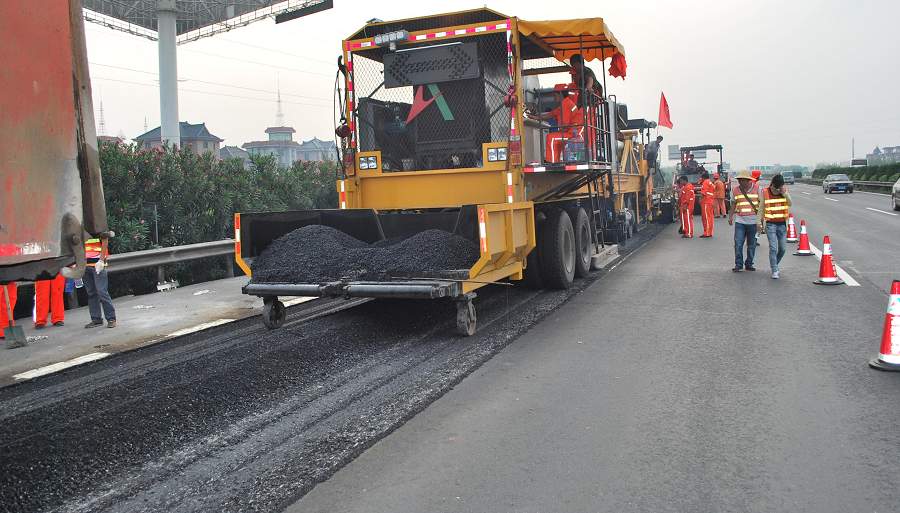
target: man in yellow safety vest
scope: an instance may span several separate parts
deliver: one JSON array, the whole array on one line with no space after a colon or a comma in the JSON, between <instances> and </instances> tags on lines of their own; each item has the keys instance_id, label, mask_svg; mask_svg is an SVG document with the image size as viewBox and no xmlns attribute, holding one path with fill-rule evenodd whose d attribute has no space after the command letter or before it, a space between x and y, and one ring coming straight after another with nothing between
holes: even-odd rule
<instances>
[{"instance_id":1,"label":"man in yellow safety vest","mask_svg":"<svg viewBox=\"0 0 900 513\"><path fill-rule=\"evenodd\" d=\"M779 263L786 252L786 228L791 200L789 195L784 187L783 175L779 174L773 177L769 186L762 190L760 198L762 211L759 217L759 229L767 234L769 249L769 261L773 279L779 279L780 275Z\"/></svg>"},{"instance_id":2,"label":"man in yellow safety vest","mask_svg":"<svg viewBox=\"0 0 900 513\"><path fill-rule=\"evenodd\" d=\"M759 205L758 185L749 171L743 170L737 173L738 187L733 189L731 206L728 220L729 224L734 226L735 260L734 272L739 272L743 270L755 271L754 262ZM747 247L746 260L743 255L743 250L745 243Z\"/></svg>"},{"instance_id":3,"label":"man in yellow safety vest","mask_svg":"<svg viewBox=\"0 0 900 513\"><path fill-rule=\"evenodd\" d=\"M108 289L108 275L106 270L108 254L108 238L92 238L85 241L85 253L87 265L83 278L83 282L88 295L89 310L91 317L91 321L84 328L91 328L103 326L103 316L107 321L107 328L114 328L116 324L116 315Z\"/></svg>"}]
</instances>

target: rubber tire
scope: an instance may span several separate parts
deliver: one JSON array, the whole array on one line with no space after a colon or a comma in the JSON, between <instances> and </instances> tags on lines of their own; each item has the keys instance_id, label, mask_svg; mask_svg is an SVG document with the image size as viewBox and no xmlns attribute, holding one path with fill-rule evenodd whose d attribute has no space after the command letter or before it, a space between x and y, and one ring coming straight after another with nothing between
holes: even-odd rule
<instances>
[{"instance_id":1,"label":"rubber tire","mask_svg":"<svg viewBox=\"0 0 900 513\"><path fill-rule=\"evenodd\" d=\"M475 307L473 301L470 300L466 301L457 301L456 330L459 335L466 336L470 336L474 335L477 329L477 319Z\"/></svg>"},{"instance_id":2,"label":"rubber tire","mask_svg":"<svg viewBox=\"0 0 900 513\"><path fill-rule=\"evenodd\" d=\"M894 203L893 208L896 211L900 211L900 203L899 205L896 199L895 199L893 203Z\"/></svg>"},{"instance_id":3,"label":"rubber tire","mask_svg":"<svg viewBox=\"0 0 900 513\"><path fill-rule=\"evenodd\" d=\"M591 231L589 218L585 210L579 207L575 212L574 228L576 257L575 262L575 276L581 278L588 276L591 268L591 260L593 244L591 239Z\"/></svg>"},{"instance_id":4,"label":"rubber tire","mask_svg":"<svg viewBox=\"0 0 900 513\"><path fill-rule=\"evenodd\" d=\"M849 188L849 193L852 194L854 192L852 188L850 190Z\"/></svg>"},{"instance_id":5,"label":"rubber tire","mask_svg":"<svg viewBox=\"0 0 900 513\"><path fill-rule=\"evenodd\" d=\"M541 242L541 266L543 282L546 288L555 289L569 289L573 283L575 271L575 240L574 229L569 215L561 209L553 209L549 213L545 223Z\"/></svg>"},{"instance_id":6,"label":"rubber tire","mask_svg":"<svg viewBox=\"0 0 900 513\"><path fill-rule=\"evenodd\" d=\"M276 300L264 302L264 306L262 314L262 319L265 326L271 330L280 328L283 324L286 318L286 307L280 300L274 299Z\"/></svg>"}]
</instances>

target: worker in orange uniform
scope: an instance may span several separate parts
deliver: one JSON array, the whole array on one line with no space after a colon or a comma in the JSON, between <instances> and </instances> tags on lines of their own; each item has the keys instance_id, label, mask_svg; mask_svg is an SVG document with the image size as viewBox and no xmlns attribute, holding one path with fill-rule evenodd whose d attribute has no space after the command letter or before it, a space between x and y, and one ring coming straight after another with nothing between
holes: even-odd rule
<instances>
[{"instance_id":1,"label":"worker in orange uniform","mask_svg":"<svg viewBox=\"0 0 900 513\"><path fill-rule=\"evenodd\" d=\"M678 180L680 186L679 209L681 218L682 238L693 238L693 212L695 204L695 194L693 186L689 183L686 175L681 175Z\"/></svg>"},{"instance_id":2,"label":"worker in orange uniform","mask_svg":"<svg viewBox=\"0 0 900 513\"><path fill-rule=\"evenodd\" d=\"M39 280L35 281L35 296L34 329L43 329L46 325L48 314L50 314L52 324L55 326L64 326L65 308L64 296L65 284L65 277L58 273L56 277L50 280Z\"/></svg>"},{"instance_id":3,"label":"worker in orange uniform","mask_svg":"<svg viewBox=\"0 0 900 513\"><path fill-rule=\"evenodd\" d=\"M722 181L719 173L715 173L713 176L714 179L713 184L715 187L715 192L714 215L716 218L721 217L726 217L727 213L727 209L725 203L726 194L725 193L725 183Z\"/></svg>"},{"instance_id":4,"label":"worker in orange uniform","mask_svg":"<svg viewBox=\"0 0 900 513\"><path fill-rule=\"evenodd\" d=\"M715 221L714 215L715 195L715 187L709 178L708 172L704 170L700 176L701 180L700 184L701 188L700 192L701 196L701 216L703 227L703 235L699 236L702 238L709 238L713 236L714 225Z\"/></svg>"},{"instance_id":5,"label":"worker in orange uniform","mask_svg":"<svg viewBox=\"0 0 900 513\"><path fill-rule=\"evenodd\" d=\"M14 325L14 321L8 317L7 307L10 312L14 311L17 299L17 285L14 281L4 285L0 284L0 339L4 339L4 330L9 326ZM7 306L7 296L9 299L9 305Z\"/></svg>"},{"instance_id":6,"label":"worker in orange uniform","mask_svg":"<svg viewBox=\"0 0 900 513\"><path fill-rule=\"evenodd\" d=\"M546 136L545 147L545 161L554 163L561 162L566 141L582 135L584 122L583 111L577 104L577 95L569 94L577 89L575 84L557 84L554 88L559 106L547 112L529 116L535 119L544 120L556 120L558 131L549 132Z\"/></svg>"}]
</instances>

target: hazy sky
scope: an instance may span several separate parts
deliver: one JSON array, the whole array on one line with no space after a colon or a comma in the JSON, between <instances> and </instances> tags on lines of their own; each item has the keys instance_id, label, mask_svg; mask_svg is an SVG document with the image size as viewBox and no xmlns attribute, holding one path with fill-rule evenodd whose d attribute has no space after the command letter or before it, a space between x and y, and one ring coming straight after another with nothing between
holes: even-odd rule
<instances>
[{"instance_id":1,"label":"hazy sky","mask_svg":"<svg viewBox=\"0 0 900 513\"><path fill-rule=\"evenodd\" d=\"M727 160L738 167L754 164L810 164L850 159L851 137L855 137L857 157L877 146L900 145L900 1L800 0L709 1L691 0L541 2L500 0L486 5L500 12L528 20L602 16L627 52L628 78L610 80L608 90L629 105L629 116L656 120L660 91L666 92L675 129L660 129L666 144L724 144ZM341 41L372 17L386 20L479 7L484 3L425 0L410 2L335 0L335 9L278 25L271 19L178 47L180 120L203 123L230 146L265 138L264 129L275 123L275 87L280 82L286 123L297 128L296 139L332 138L332 104L335 63ZM86 30L96 111L103 102L107 134L131 138L143 132L145 116L151 129L159 125L156 42L87 23Z\"/></svg>"}]
</instances>

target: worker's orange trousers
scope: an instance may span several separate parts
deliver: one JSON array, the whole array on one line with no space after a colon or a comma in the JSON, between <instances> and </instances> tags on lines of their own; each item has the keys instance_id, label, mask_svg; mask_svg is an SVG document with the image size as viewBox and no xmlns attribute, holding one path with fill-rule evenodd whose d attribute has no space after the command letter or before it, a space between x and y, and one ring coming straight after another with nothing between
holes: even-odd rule
<instances>
[{"instance_id":1,"label":"worker's orange trousers","mask_svg":"<svg viewBox=\"0 0 900 513\"><path fill-rule=\"evenodd\" d=\"M714 204L714 213L715 217L723 216L724 217L727 213L727 211L724 198L716 198Z\"/></svg>"},{"instance_id":2,"label":"worker's orange trousers","mask_svg":"<svg viewBox=\"0 0 900 513\"><path fill-rule=\"evenodd\" d=\"M39 280L35 282L35 316L34 321L36 326L46 325L48 312L51 318L51 323L55 323L64 321L65 311L64 292L65 286L65 278L59 273L53 280Z\"/></svg>"},{"instance_id":3,"label":"worker's orange trousers","mask_svg":"<svg viewBox=\"0 0 900 513\"><path fill-rule=\"evenodd\" d=\"M701 213L703 228L703 235L707 237L712 237L715 220L714 213L714 201L703 201L701 204Z\"/></svg>"},{"instance_id":4,"label":"worker's orange trousers","mask_svg":"<svg viewBox=\"0 0 900 513\"><path fill-rule=\"evenodd\" d=\"M5 288L10 300L9 310L14 311L17 299L17 285L14 283L10 283L6 285L0 285L0 338L3 338L3 330L10 325L10 319L8 319L7 310L6 297L3 293L3 289Z\"/></svg>"},{"instance_id":5,"label":"worker's orange trousers","mask_svg":"<svg viewBox=\"0 0 900 513\"><path fill-rule=\"evenodd\" d=\"M680 212L681 217L682 235L689 237L693 237L693 208L688 209L683 207Z\"/></svg>"}]
</instances>

